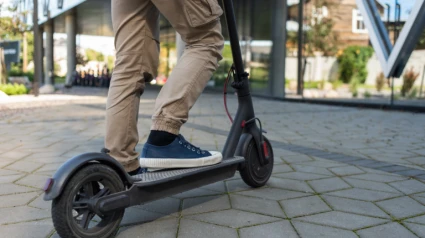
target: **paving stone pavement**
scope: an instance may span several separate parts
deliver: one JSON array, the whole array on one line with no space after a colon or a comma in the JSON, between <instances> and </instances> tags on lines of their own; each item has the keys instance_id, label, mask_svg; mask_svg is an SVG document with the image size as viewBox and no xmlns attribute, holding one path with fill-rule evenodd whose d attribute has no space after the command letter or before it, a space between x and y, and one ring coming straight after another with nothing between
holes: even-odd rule
<instances>
[{"instance_id":1,"label":"paving stone pavement","mask_svg":"<svg viewBox=\"0 0 425 238\"><path fill-rule=\"evenodd\" d=\"M274 148L275 166L272 177L264 188L253 189L245 185L237 173L234 178L172 196L161 200L127 209L117 237L300 237L425 237L425 114L372 110L282 102L255 98L255 109ZM71 157L85 152L98 151L102 148L105 127L104 114L106 91L77 88L61 101L61 95L47 102L38 101L33 105L29 102L12 104L0 110L0 230L1 237L58 237L51 222L50 211L51 203L43 201L41 188L45 180L65 161ZM190 119L181 131L191 142L208 149L222 149L230 126L223 109L221 95L205 92L190 113ZM139 126L140 142L137 147L139 151L148 134L157 89L147 89L141 100ZM229 94L229 109L235 113L236 103L235 97Z\"/></svg>"}]
</instances>

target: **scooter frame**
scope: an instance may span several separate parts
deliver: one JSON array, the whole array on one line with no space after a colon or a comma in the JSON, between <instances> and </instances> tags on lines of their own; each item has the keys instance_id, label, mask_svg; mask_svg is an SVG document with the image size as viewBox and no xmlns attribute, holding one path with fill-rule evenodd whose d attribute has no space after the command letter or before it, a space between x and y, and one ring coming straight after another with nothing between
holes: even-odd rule
<instances>
[{"instance_id":1,"label":"scooter frame","mask_svg":"<svg viewBox=\"0 0 425 238\"><path fill-rule=\"evenodd\" d=\"M47 180L44 189L45 193L44 200L53 200L59 197L70 179L85 166L92 164L104 164L115 170L124 184L126 190L94 199L88 202L87 206L100 217L111 212L122 210L128 207L145 203L229 178L233 177L236 171L250 165L245 153L252 140L254 140L257 148L256 158L261 166L266 166L273 163L273 153L269 141L263 136L262 132L255 122L255 115L248 80L248 73L245 72L243 64L232 0L222 0L228 29L234 64L235 76L232 86L237 94L239 106L223 150L223 162L216 165L192 169L170 170L159 172L154 172L155 176L151 177L150 173L132 177L125 171L122 165L106 153L88 153L77 156L64 163L51 178ZM269 171L266 180L270 177L271 171ZM254 187L258 185L249 184ZM158 176L162 178L157 180Z\"/></svg>"}]
</instances>

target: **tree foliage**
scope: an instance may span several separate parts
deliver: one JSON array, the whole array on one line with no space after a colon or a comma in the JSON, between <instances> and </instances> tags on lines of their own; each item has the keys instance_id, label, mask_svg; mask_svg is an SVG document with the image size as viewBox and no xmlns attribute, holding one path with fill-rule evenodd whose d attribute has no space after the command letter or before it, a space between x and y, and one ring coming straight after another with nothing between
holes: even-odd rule
<instances>
[{"instance_id":1,"label":"tree foliage","mask_svg":"<svg viewBox=\"0 0 425 238\"><path fill-rule=\"evenodd\" d=\"M28 11L18 12L17 10L17 6L14 6L4 7L3 4L0 4L0 39L11 39L22 38L24 32L27 32L31 30L31 26L25 23L23 19L27 16L29 12ZM12 13L12 16L2 16L3 14L2 13L6 10L11 13Z\"/></svg>"},{"instance_id":2,"label":"tree foliage","mask_svg":"<svg viewBox=\"0 0 425 238\"><path fill-rule=\"evenodd\" d=\"M96 51L92 49L87 49L85 50L86 56L88 61L98 61L103 62L105 60L104 55L100 52Z\"/></svg>"},{"instance_id":3,"label":"tree foliage","mask_svg":"<svg viewBox=\"0 0 425 238\"><path fill-rule=\"evenodd\" d=\"M334 5L328 0L312 0L313 8L317 10L317 14L312 14L307 16L307 25L309 29L306 32L306 50L309 55L311 55L316 51L322 52L324 56L333 56L337 51L337 42L338 38L336 33L333 30L334 22L332 18L323 15L322 10L326 9L327 11L331 11Z\"/></svg>"}]
</instances>

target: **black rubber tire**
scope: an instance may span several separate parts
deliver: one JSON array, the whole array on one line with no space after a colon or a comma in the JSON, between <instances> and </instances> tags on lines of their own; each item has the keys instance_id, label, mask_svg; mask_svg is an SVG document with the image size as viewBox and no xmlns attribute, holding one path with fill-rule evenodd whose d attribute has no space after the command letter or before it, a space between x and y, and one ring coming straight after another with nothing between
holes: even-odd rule
<instances>
[{"instance_id":1,"label":"black rubber tire","mask_svg":"<svg viewBox=\"0 0 425 238\"><path fill-rule=\"evenodd\" d=\"M60 196L53 200L52 205L52 216L54 227L61 238L107 238L114 237L118 231L120 223L124 214L124 210L116 212L108 216L111 221L97 232L88 235L81 232L79 228L75 229L75 222L70 207L78 190L82 187L87 180L101 178L107 180L109 184L108 188L112 194L124 190L124 186L122 181L118 174L113 169L106 165L100 164L91 164L84 167L74 174L72 178L68 182L65 187Z\"/></svg>"},{"instance_id":2,"label":"black rubber tire","mask_svg":"<svg viewBox=\"0 0 425 238\"><path fill-rule=\"evenodd\" d=\"M252 138L249 143L247 147L246 151L243 151L243 155L246 160L245 165L239 170L241 177L246 184L254 188L262 187L267 183L271 175L273 170L274 156L273 152L272 147L268 139L264 137L264 139L266 142L270 156L269 164L262 166L259 163L258 149L254 139Z\"/></svg>"}]
</instances>

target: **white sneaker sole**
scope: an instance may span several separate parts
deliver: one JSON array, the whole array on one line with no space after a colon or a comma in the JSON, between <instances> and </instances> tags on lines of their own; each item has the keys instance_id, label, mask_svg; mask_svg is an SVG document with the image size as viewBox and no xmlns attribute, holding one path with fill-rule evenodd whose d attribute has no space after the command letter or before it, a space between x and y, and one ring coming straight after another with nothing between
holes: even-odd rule
<instances>
[{"instance_id":1,"label":"white sneaker sole","mask_svg":"<svg viewBox=\"0 0 425 238\"><path fill-rule=\"evenodd\" d=\"M193 159L170 158L160 158L162 159L154 158L140 158L139 161L141 168L156 168L160 169L171 168L186 168L199 167L217 164L222 161L222 155L220 152L210 151L211 156Z\"/></svg>"}]
</instances>

